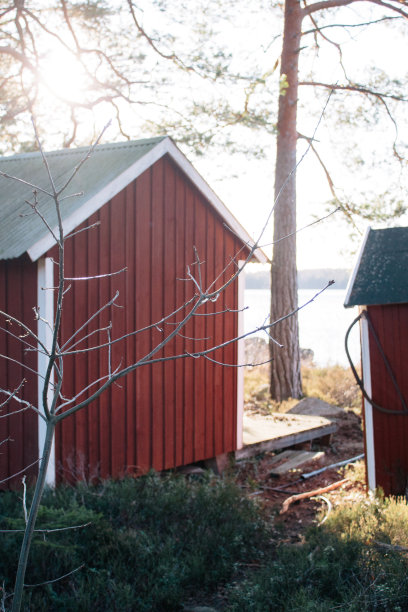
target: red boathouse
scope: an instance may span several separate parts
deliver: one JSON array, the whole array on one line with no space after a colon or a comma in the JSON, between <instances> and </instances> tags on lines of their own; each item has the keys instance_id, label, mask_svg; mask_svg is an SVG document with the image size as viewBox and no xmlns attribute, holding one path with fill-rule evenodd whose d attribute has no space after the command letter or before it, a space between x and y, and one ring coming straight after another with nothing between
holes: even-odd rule
<instances>
[{"instance_id":1,"label":"red boathouse","mask_svg":"<svg viewBox=\"0 0 408 612\"><path fill-rule=\"evenodd\" d=\"M408 378L407 374L408 356L408 227L373 230L369 228L365 236L355 268L350 279L345 302L346 307L359 305L361 314L360 327L361 332L363 398L367 481L370 489L381 487L386 494L400 495L406 494L408 485Z\"/></svg>"},{"instance_id":2,"label":"red boathouse","mask_svg":"<svg viewBox=\"0 0 408 612\"><path fill-rule=\"evenodd\" d=\"M83 331L83 336L94 333L101 341L105 332L95 332L112 324L112 339L120 338L129 331L147 329L112 346L112 367L133 363L155 346L167 331L159 326L148 327L193 297L194 284L185 280L188 266L194 266L196 247L204 284L229 278L238 259L244 259L252 240L169 137L98 146L71 183L69 192L76 195L63 201L62 210L64 230L74 234L66 243L65 277L73 279L65 297L60 342L62 346L87 319L119 292L118 306L103 310ZM243 391L242 368L220 366L243 362L240 343L227 345L212 355L217 363L192 357L141 367L105 392L99 399L58 425L48 481L52 484L63 479L106 477L172 468L225 454L242 446ZM52 233L25 202L34 196L29 185L2 177L0 199L0 310L23 322L47 345L50 333L44 320L53 321L55 310L53 292L58 254ZM0 488L19 485L23 473L35 478L44 428L36 412L15 401L4 403L8 395L0 393L1 416L0 421ZM164 348L163 356L198 351L236 337L242 326L242 313L238 313L243 287L240 278L206 308L210 316L196 316L175 340ZM19 398L35 406L41 405L42 379L45 366L42 351L27 350L20 327L2 315L0 326L0 390L18 390ZM106 350L65 356L62 396L72 398L93 381L106 375L109 357ZM30 153L0 158L0 170L48 190L49 181L40 154ZM58 188L85 155L86 148L51 152L46 156ZM42 192L36 193L38 209L52 230L57 224L53 204ZM83 340L76 348L87 349L93 336ZM257 251L257 261L266 261L262 252ZM37 322L33 308L39 308L40 318ZM125 273L102 277L125 268ZM78 278L102 276L88 281Z\"/></svg>"}]
</instances>

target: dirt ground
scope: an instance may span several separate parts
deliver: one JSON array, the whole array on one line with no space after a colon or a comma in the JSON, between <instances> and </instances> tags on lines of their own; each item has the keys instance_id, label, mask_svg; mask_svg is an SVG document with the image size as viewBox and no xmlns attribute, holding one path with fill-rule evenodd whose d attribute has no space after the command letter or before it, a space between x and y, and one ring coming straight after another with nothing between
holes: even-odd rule
<instances>
[{"instance_id":1,"label":"dirt ground","mask_svg":"<svg viewBox=\"0 0 408 612\"><path fill-rule=\"evenodd\" d=\"M333 507L343 499L360 499L365 493L364 471L361 460L353 470L354 474L341 488L322 495L331 499L329 503L321 498L313 497L291 504L286 512L279 514L284 501L292 495L309 492L326 487L345 478L344 468L332 468L308 479L302 479L301 475L341 461L349 459L363 453L363 436L360 417L355 411L345 409L336 420L339 429L332 435L328 446L320 446L316 443L301 446L305 449L324 451L324 455L317 460L303 464L297 469L277 477L270 475L271 469L270 463L275 453L268 453L237 464L239 482L248 491L251 496L258 497L262 503L275 517L275 525L282 530L283 542L302 542L306 528L319 522L328 510L330 503Z\"/></svg>"}]
</instances>

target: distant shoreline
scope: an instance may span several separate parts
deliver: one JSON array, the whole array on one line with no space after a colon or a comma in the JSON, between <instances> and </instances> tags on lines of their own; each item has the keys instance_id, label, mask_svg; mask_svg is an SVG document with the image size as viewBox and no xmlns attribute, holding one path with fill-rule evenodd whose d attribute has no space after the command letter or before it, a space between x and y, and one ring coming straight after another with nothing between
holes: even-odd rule
<instances>
[{"instance_id":1,"label":"distant shoreline","mask_svg":"<svg viewBox=\"0 0 408 612\"><path fill-rule=\"evenodd\" d=\"M298 270L298 289L320 289L326 285L330 280L334 280L333 289L346 289L351 270L344 269L315 269L311 270ZM245 289L270 289L270 276L268 271L259 271L255 272L248 272L245 276Z\"/></svg>"}]
</instances>

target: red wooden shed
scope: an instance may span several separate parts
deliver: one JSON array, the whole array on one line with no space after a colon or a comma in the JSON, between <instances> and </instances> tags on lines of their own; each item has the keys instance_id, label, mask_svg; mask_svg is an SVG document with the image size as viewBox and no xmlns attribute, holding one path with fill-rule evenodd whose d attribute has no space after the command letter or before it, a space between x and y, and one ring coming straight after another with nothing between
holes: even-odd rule
<instances>
[{"instance_id":1,"label":"red wooden shed","mask_svg":"<svg viewBox=\"0 0 408 612\"><path fill-rule=\"evenodd\" d=\"M103 311L83 332L90 333L112 322L114 339L129 331L142 329L184 303L192 296L195 287L185 281L187 267L194 263L194 246L200 255L202 279L207 283L218 278L218 283L232 275L232 267L224 268L230 262L244 259L252 240L168 136L131 142L98 146L71 183L72 198L63 201L62 212L65 231L75 234L66 243L65 275L69 278L93 277L126 268L125 273L87 281L73 280L71 289L65 294L61 344L119 290L119 306ZM193 357L139 368L104 393L98 401L59 424L47 481L112 476L173 468L233 451L242 446L243 386L242 368L228 367ZM54 320L54 262L58 257L53 235L25 203L34 195L27 184L4 179L0 196L0 310L23 322L47 344L50 332L43 320ZM0 423L0 488L18 483L23 473L35 477L44 432L41 420L33 410L21 411L22 404L10 402L3 405ZM237 336L242 326L242 280L230 285L215 304L207 304L208 317L196 316L180 336L164 349L164 355L192 352ZM0 390L14 390L25 380L18 397L39 407L44 367L42 352L26 351L18 327L3 316L0 325ZM106 375L107 351L85 353L66 358L62 396L73 397L90 382ZM165 332L158 326L128 337L112 347L112 365L132 363L150 349ZM0 170L45 188L49 182L39 153L0 158ZM85 155L86 148L51 152L46 156L58 187ZM232 343L212 355L217 362L236 365L242 357L242 346ZM58 224L51 204L40 191L36 196L40 212L52 229ZM35 320L33 308L39 308L41 319ZM257 260L265 262L265 256L258 250ZM0 394L0 404L7 398Z\"/></svg>"},{"instance_id":2,"label":"red wooden shed","mask_svg":"<svg viewBox=\"0 0 408 612\"><path fill-rule=\"evenodd\" d=\"M407 367L408 363L408 228L401 227L375 230L369 228L365 236L355 268L350 279L345 302L346 307L359 305L361 318L362 375L366 461L368 487L373 490L380 486L386 494L402 495L406 493L408 485L408 385Z\"/></svg>"}]
</instances>

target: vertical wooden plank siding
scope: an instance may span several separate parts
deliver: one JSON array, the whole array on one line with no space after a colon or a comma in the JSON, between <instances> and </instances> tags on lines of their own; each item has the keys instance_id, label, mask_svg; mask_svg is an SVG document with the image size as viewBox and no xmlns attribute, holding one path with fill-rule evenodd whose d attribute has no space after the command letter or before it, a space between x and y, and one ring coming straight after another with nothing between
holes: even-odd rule
<instances>
[{"instance_id":1,"label":"vertical wooden plank siding","mask_svg":"<svg viewBox=\"0 0 408 612\"><path fill-rule=\"evenodd\" d=\"M135 185L133 182L125 191L125 196L126 200L125 207L125 260L127 267L124 278L125 282L125 310L124 314L125 326L124 331L136 329L135 289L135 247L136 243L135 236ZM124 385L126 418L126 428L125 432L126 440L126 454L125 458L126 472L131 474L137 471L136 445L133 440L136 440L136 412L135 407L136 385L136 376L134 372L127 377ZM134 363L136 359L135 344L133 337L129 337L126 341L126 353L129 363Z\"/></svg>"},{"instance_id":2,"label":"vertical wooden plank siding","mask_svg":"<svg viewBox=\"0 0 408 612\"><path fill-rule=\"evenodd\" d=\"M185 303L187 294L186 282L182 280L186 277L185 260L186 224L186 193L185 184L180 173L175 173L175 193L176 215L176 233L175 237L176 257L175 268L176 272L179 276L175 283L175 302L176 306L180 306ZM184 451L185 445L184 430L186 402L185 401L185 386L184 382L186 374L186 360L183 359L175 364L175 430L174 434L175 438L175 465L182 465L184 461ZM179 336L175 342L175 350L176 354L182 354L185 347L185 340ZM181 320L186 313L185 308L177 315L177 320Z\"/></svg>"},{"instance_id":3,"label":"vertical wooden plank siding","mask_svg":"<svg viewBox=\"0 0 408 612\"><path fill-rule=\"evenodd\" d=\"M164 266L164 241L166 228L164 226L164 162L161 158L152 168L152 236L151 267L152 284L151 291L151 323L158 323L152 330L153 347L159 346L165 336L164 325L159 323L165 311L164 296L165 271ZM152 427L152 466L159 471L164 467L164 368L163 363L158 363L152 366L152 416L153 420ZM162 357L164 353L161 349L155 356Z\"/></svg>"},{"instance_id":4,"label":"vertical wooden plank siding","mask_svg":"<svg viewBox=\"0 0 408 612\"><path fill-rule=\"evenodd\" d=\"M164 307L163 314L167 316L176 310L176 286L177 282L175 278L176 268L176 229L175 174L164 163L164 215L163 220L164 238L164 277L163 281L164 293ZM164 417L163 430L164 454L163 467L166 469L175 466L175 436L176 432L175 421L175 371L176 366L174 361L168 361L164 367L164 398ZM165 357L173 356L179 345L174 340L165 346L164 353ZM163 326L164 336L168 337L174 330L175 316Z\"/></svg>"},{"instance_id":5,"label":"vertical wooden plank siding","mask_svg":"<svg viewBox=\"0 0 408 612\"><path fill-rule=\"evenodd\" d=\"M100 467L99 463L100 451L100 432L101 410L96 403L92 403L87 411L89 438L89 464L94 467L95 476L100 475ZM87 229L88 247L87 257L88 265L88 270L91 277L98 275L98 257L95 257L95 253L99 254L100 245L99 241L100 237L99 226ZM88 283L84 280L87 289L88 313L97 312L99 305L98 292L99 286L99 281L95 279ZM99 379L101 351L92 351L88 357L88 383ZM93 345L91 339L88 339L84 348L91 348ZM103 341L107 338L102 336L98 338Z\"/></svg>"},{"instance_id":6,"label":"vertical wooden plank siding","mask_svg":"<svg viewBox=\"0 0 408 612\"><path fill-rule=\"evenodd\" d=\"M203 287L207 288L219 276L212 290L218 287L236 271L231 259L241 246L212 207L169 158L162 158L91 217L83 227L100 221L100 227L79 234L67 243L66 272L68 276L82 277L104 274L126 267L127 273L100 280L75 281L67 297L61 335L62 343L70 337L74 325L78 326L119 291L118 307L104 310L80 335L96 332L79 346L88 348L106 340L106 331L98 331L112 322L112 338L117 339L131 331L148 327L145 331L124 338L112 347L112 368L128 365L143 358L169 334L192 306L186 307L164 323L150 327L190 299L196 291L193 283L187 280L187 267L197 277L199 268L194 262L194 245L200 258ZM190 357L142 367L112 387L88 408L63 422L57 440L57 455L60 466L60 477L75 473L75 477L120 476L127 472L144 472L152 467L161 470L204 459L236 449L236 369L216 364L203 358ZM237 328L236 312L194 317L177 337L155 356L169 356L211 347L235 336ZM107 375L107 349L67 358L63 394L72 397L93 380ZM200 314L222 312L237 307L237 283L228 288L215 303L210 302L201 308ZM209 355L222 363L233 364L238 352L232 345Z\"/></svg>"},{"instance_id":7,"label":"vertical wooden plank siding","mask_svg":"<svg viewBox=\"0 0 408 612\"><path fill-rule=\"evenodd\" d=\"M149 326L151 322L150 305L152 282L151 267L152 221L151 198L151 172L149 169L137 179L135 187L136 203L136 224L134 230L136 246L134 270L135 284L135 292L136 322L135 329L140 330ZM136 370L136 396L133 403L133 408L136 412L136 447L137 465L140 472L146 472L152 465L152 415L151 404L152 382L152 368L144 366ZM139 359L148 354L151 348L151 330L148 329L136 336L136 354Z\"/></svg>"},{"instance_id":8,"label":"vertical wooden plank siding","mask_svg":"<svg viewBox=\"0 0 408 612\"><path fill-rule=\"evenodd\" d=\"M205 414L205 454L210 457L215 455L215 375L214 377L215 364L212 365L207 361L205 371L205 385L206 391ZM215 236L215 217L207 210L206 229L205 260L205 266L207 286L211 290L216 288L211 286L216 277L216 272L215 253L216 249ZM217 301L208 303L207 309L209 316L204 318L204 336L206 339L205 348L210 348L214 345L217 320L217 315L214 314L219 306ZM214 358L213 354L208 357Z\"/></svg>"},{"instance_id":9,"label":"vertical wooden plank siding","mask_svg":"<svg viewBox=\"0 0 408 612\"><path fill-rule=\"evenodd\" d=\"M119 293L119 297L111 315L111 319L114 324L112 331L112 339L117 340L125 335L126 311L127 307L126 300L125 284L127 280L125 273L119 273L126 265L125 237L126 233L125 196L126 189L117 195L115 199L115 205L111 207L111 271L114 275L110 277L111 295ZM111 470L113 474L121 476L126 472L126 411L125 407L126 397L125 387L127 381L120 381L111 387ZM125 365L128 361L126 353L126 341L113 344L111 353L112 359L111 367L113 371ZM131 303L128 308L133 308Z\"/></svg>"},{"instance_id":10,"label":"vertical wooden plank siding","mask_svg":"<svg viewBox=\"0 0 408 612\"><path fill-rule=\"evenodd\" d=\"M406 442L408 435L408 415L393 415L385 414L374 409L373 414L376 480L377 486L381 486L386 494L405 494L408 483L408 446ZM408 343L403 340L408 337L408 304L396 305L370 306L368 310L369 316L390 366L403 396L408 404L408 378L406 374L406 365L408 361ZM402 406L383 359L374 339L371 333L370 338L370 357L372 392L373 400L379 405L392 410L402 410Z\"/></svg>"},{"instance_id":11,"label":"vertical wooden plank siding","mask_svg":"<svg viewBox=\"0 0 408 612\"><path fill-rule=\"evenodd\" d=\"M193 439L194 455L194 460L197 461L205 455L205 411L207 399L206 395L205 374L205 358L195 359L194 368L194 417L193 421L194 425L194 435ZM194 244L198 261L193 264L192 271L197 283L202 285L202 290L205 290L207 285L206 280L206 234L207 230L206 223L206 208L204 208L197 193L196 192L194 199L195 220L194 235ZM191 350L195 352L205 348L205 318L201 314L205 309L198 313L194 320L194 342Z\"/></svg>"},{"instance_id":12,"label":"vertical wooden plank siding","mask_svg":"<svg viewBox=\"0 0 408 612\"><path fill-rule=\"evenodd\" d=\"M99 446L100 450L99 463L99 474L103 479L112 474L111 469L111 429L112 425L111 418L112 394L110 390L100 396L97 403L99 414ZM98 274L107 274L111 269L111 252L112 248L110 236L111 220L110 212L112 207L109 205L101 208L95 219L90 219L90 223L99 221L100 225L98 230L99 238L99 253L95 254ZM98 281L99 293L99 308L102 308L113 297L111 291L109 278L106 277ZM109 354L106 348L99 353L99 378L106 376ZM104 329L109 326L111 321L112 312L106 309L99 315L98 322L98 329ZM108 337L106 332L102 332L99 336L99 343L107 342Z\"/></svg>"},{"instance_id":13,"label":"vertical wooden plank siding","mask_svg":"<svg viewBox=\"0 0 408 612\"><path fill-rule=\"evenodd\" d=\"M188 464L194 461L195 456L194 449L194 417L195 413L194 404L195 372L195 360L191 359L186 359L184 365L183 379L184 387L184 397L183 430L184 436L183 463ZM184 257L182 274L181 278L186 279L184 283L185 291L185 300L188 301L194 294L195 290L187 279L187 268L194 269L194 255L193 251L194 239L195 216L194 199L194 192L190 185L184 183L185 193L185 241L183 245ZM193 337L195 332L194 325L194 319L191 319L182 331L185 338L185 349L192 354L194 351L194 342L188 339ZM176 364L179 372L180 365Z\"/></svg>"},{"instance_id":14,"label":"vertical wooden plank siding","mask_svg":"<svg viewBox=\"0 0 408 612\"><path fill-rule=\"evenodd\" d=\"M0 489L20 487L23 474L27 474L27 480L31 482L37 473L37 464L27 467L38 459L38 438L37 415L31 410L20 412L22 406L14 401L2 407L1 415L9 414L13 416L0 419L0 442L5 441L0 448ZM25 255L18 259L0 262L0 309L22 321L36 334L37 323L34 319L33 309L37 302L37 265L31 263ZM16 338L4 331L0 331L0 354L9 356L10 360L0 357L0 387L13 391L25 379L19 397L37 406L37 378L29 369L36 370L36 355L35 351L25 352L25 346ZM0 316L0 326L18 337L24 334L16 323L7 322L6 317ZM23 338L32 345L36 346L29 337ZM0 404L7 398L0 393ZM21 470L22 474L9 478ZM22 361L26 364L27 368L21 366Z\"/></svg>"}]
</instances>

